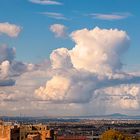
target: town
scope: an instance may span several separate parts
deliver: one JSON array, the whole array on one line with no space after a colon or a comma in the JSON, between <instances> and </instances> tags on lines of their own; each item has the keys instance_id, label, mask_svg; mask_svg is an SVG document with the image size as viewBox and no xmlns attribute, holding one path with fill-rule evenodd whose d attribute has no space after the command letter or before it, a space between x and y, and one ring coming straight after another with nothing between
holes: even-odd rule
<instances>
[{"instance_id":1,"label":"town","mask_svg":"<svg viewBox=\"0 0 140 140\"><path fill-rule=\"evenodd\" d=\"M110 120L112 119L106 120L96 120L88 119L72 120L74 119L65 120L53 119L53 121L48 121L33 122L28 121L24 122L18 121L13 121L9 120L9 122L3 121L0 122L0 140L108 140L109 138L112 140L140 140L140 120Z\"/></svg>"}]
</instances>

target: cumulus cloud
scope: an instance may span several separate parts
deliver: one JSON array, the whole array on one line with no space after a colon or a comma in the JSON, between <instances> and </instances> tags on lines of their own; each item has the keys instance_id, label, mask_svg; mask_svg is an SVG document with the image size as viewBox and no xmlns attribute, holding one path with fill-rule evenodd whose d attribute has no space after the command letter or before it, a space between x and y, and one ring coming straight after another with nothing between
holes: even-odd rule
<instances>
[{"instance_id":1,"label":"cumulus cloud","mask_svg":"<svg viewBox=\"0 0 140 140\"><path fill-rule=\"evenodd\" d=\"M3 61L0 65L0 86L11 86L15 84L15 81L9 77L10 67L10 62L8 61Z\"/></svg>"},{"instance_id":2,"label":"cumulus cloud","mask_svg":"<svg viewBox=\"0 0 140 140\"><path fill-rule=\"evenodd\" d=\"M88 15L91 16L93 18L103 20L119 20L127 18L132 15L129 13L113 13L109 14L97 13L93 13Z\"/></svg>"},{"instance_id":3,"label":"cumulus cloud","mask_svg":"<svg viewBox=\"0 0 140 140\"><path fill-rule=\"evenodd\" d=\"M41 87L35 91L35 94L43 100L46 100L51 102L68 103L84 103L89 102L89 101L92 96L93 91L95 90L99 80L97 77L97 76L89 74L89 73L82 71L78 71L74 69L70 69L72 70L63 70L55 72L55 76L54 76L48 81L47 82L45 87ZM93 82L94 81L96 82Z\"/></svg>"},{"instance_id":4,"label":"cumulus cloud","mask_svg":"<svg viewBox=\"0 0 140 140\"><path fill-rule=\"evenodd\" d=\"M104 104L105 106L110 108L111 111L112 109L112 113L114 109L119 110L135 110L140 109L140 99L139 101L140 95L140 85L138 84L121 84L121 85L113 87L109 87L97 90L96 93L98 96L96 98L98 101L99 97L103 97L105 102Z\"/></svg>"},{"instance_id":5,"label":"cumulus cloud","mask_svg":"<svg viewBox=\"0 0 140 140\"><path fill-rule=\"evenodd\" d=\"M0 86L4 86L8 85L9 86L14 84L15 83L14 80L13 80L9 77L10 73L10 64L13 60L15 56L15 49L13 48L9 48L5 45L1 45L0 48Z\"/></svg>"},{"instance_id":6,"label":"cumulus cloud","mask_svg":"<svg viewBox=\"0 0 140 140\"><path fill-rule=\"evenodd\" d=\"M126 51L129 47L129 38L126 32L121 30L113 29L101 29L97 27L91 30L85 29L79 30L72 33L71 36L75 43L76 43L75 47L70 50L65 48L61 48L54 50L50 56L52 67L53 73L49 81L47 79L46 85L42 86L35 90L35 94L37 98L43 101L49 102L52 104L75 104L75 107L80 106L84 111L83 102L89 110L84 113L91 113L91 108L97 109L96 107L100 108L104 107L104 110L108 110L107 108L112 105L112 111L115 107L121 110L130 109L139 109L139 93L138 86L136 89L135 86L131 84L140 84L140 77L130 74L124 73L122 70L122 56ZM101 102L103 104L97 104ZM120 107L118 108L118 102Z\"/></svg>"},{"instance_id":7,"label":"cumulus cloud","mask_svg":"<svg viewBox=\"0 0 140 140\"><path fill-rule=\"evenodd\" d=\"M6 60L8 60L10 62L14 60L16 51L15 52L15 48L10 48L5 44L4 44L0 46L0 63L1 63Z\"/></svg>"},{"instance_id":8,"label":"cumulus cloud","mask_svg":"<svg viewBox=\"0 0 140 140\"><path fill-rule=\"evenodd\" d=\"M121 69L122 65L121 58L122 54L126 51L129 46L129 38L125 31L120 31L116 29L101 29L97 27L91 30L85 29L84 29L76 31L71 34L72 38L76 43L76 45L70 52L71 57L74 67L80 69L84 69L92 72L101 73L113 72Z\"/></svg>"},{"instance_id":9,"label":"cumulus cloud","mask_svg":"<svg viewBox=\"0 0 140 140\"><path fill-rule=\"evenodd\" d=\"M129 47L129 38L126 32L116 29L101 29L96 27L96 28L90 30L86 29L79 30L72 33L71 36L74 42L75 42L75 46L71 49L64 48L60 48L53 50L50 56L50 61L45 61L41 64L27 64L10 59L7 61L3 58L1 64L0 62L3 75L2 80L7 77L10 72L13 76L18 73L15 84L11 87L7 87L1 86L0 93L1 98L1 102L0 106L7 109L11 114L12 110L9 109L9 104L13 110L15 114L21 111L28 113L29 112L31 116L36 112L42 115L88 115L110 113L118 112L122 113L139 112L140 108L139 100L140 92L140 73L127 73L123 72L122 57L123 55ZM8 76L10 80L11 77Z\"/></svg>"},{"instance_id":10,"label":"cumulus cloud","mask_svg":"<svg viewBox=\"0 0 140 140\"><path fill-rule=\"evenodd\" d=\"M37 91L36 89L36 94L41 97L42 97L43 100L49 100L47 101L53 100L55 101L64 100L65 94L65 93L70 87L70 80L64 77L60 76L56 75L58 76L54 76L51 80L46 83L46 87L44 88L45 87L40 87ZM55 82L55 86L54 84ZM48 95L47 93L48 91ZM52 94L49 94L50 93Z\"/></svg>"},{"instance_id":11,"label":"cumulus cloud","mask_svg":"<svg viewBox=\"0 0 140 140\"><path fill-rule=\"evenodd\" d=\"M14 24L11 24L7 22L3 23L0 23L0 34L5 34L9 36L10 37L17 37L21 31L21 27Z\"/></svg>"},{"instance_id":12,"label":"cumulus cloud","mask_svg":"<svg viewBox=\"0 0 140 140\"><path fill-rule=\"evenodd\" d=\"M63 4L59 2L54 0L29 0L30 2L38 4L47 5L61 5Z\"/></svg>"},{"instance_id":13,"label":"cumulus cloud","mask_svg":"<svg viewBox=\"0 0 140 140\"><path fill-rule=\"evenodd\" d=\"M10 65L9 61L3 61L0 66L0 78L6 78L9 74Z\"/></svg>"},{"instance_id":14,"label":"cumulus cloud","mask_svg":"<svg viewBox=\"0 0 140 140\"><path fill-rule=\"evenodd\" d=\"M116 29L108 29L110 30L105 29L101 29L97 27L91 30L85 29L84 29L73 32L71 35L72 38L76 44L74 48L71 49L73 50L68 50L65 48L58 49L52 52L51 56L52 64L56 63L63 66L64 65L69 64L67 65L72 65L77 69L83 69L91 72L100 73L107 73L116 72L120 71L122 67L122 63L121 58L122 56L126 51L129 47L129 38L125 31L120 31Z\"/></svg>"},{"instance_id":15,"label":"cumulus cloud","mask_svg":"<svg viewBox=\"0 0 140 140\"><path fill-rule=\"evenodd\" d=\"M13 78L16 76L18 76L27 71L29 71L33 69L34 69L34 65L32 63L32 67L31 64L28 64L21 62L15 60L16 51L15 48L10 48L6 45L5 44L0 46L0 86L10 86L14 85L15 81Z\"/></svg>"},{"instance_id":16,"label":"cumulus cloud","mask_svg":"<svg viewBox=\"0 0 140 140\"><path fill-rule=\"evenodd\" d=\"M54 33L56 37L62 37L63 38L67 36L67 32L66 34L67 30L67 27L61 24L54 24L50 26L50 31Z\"/></svg>"},{"instance_id":17,"label":"cumulus cloud","mask_svg":"<svg viewBox=\"0 0 140 140\"><path fill-rule=\"evenodd\" d=\"M72 64L70 55L68 49L64 48L59 48L61 49L57 49L52 52L50 56L50 59L52 64L52 68L56 69L63 68L71 68L74 66Z\"/></svg>"},{"instance_id":18,"label":"cumulus cloud","mask_svg":"<svg viewBox=\"0 0 140 140\"><path fill-rule=\"evenodd\" d=\"M85 29L73 32L71 36L76 43L75 47L71 51L65 48L61 48L53 51L50 58L52 64L52 68L56 70L54 75L51 80L47 82L45 87L40 87L37 91L36 89L36 94L45 100L59 101L59 96L62 102L88 102L92 96L95 89L97 89L103 85L110 85L110 79L116 80L116 82L118 78L121 82L121 74L115 77L114 74L111 78L112 73L114 73L120 70L122 65L121 64L121 56L127 49L129 45L129 38L124 31L120 31L116 29L115 30L109 29L111 30L104 29L94 28L96 29L89 30ZM58 85L65 81L63 86ZM96 76L100 74L102 76ZM122 74L124 79L125 76ZM64 85L64 90L63 88Z\"/></svg>"}]
</instances>

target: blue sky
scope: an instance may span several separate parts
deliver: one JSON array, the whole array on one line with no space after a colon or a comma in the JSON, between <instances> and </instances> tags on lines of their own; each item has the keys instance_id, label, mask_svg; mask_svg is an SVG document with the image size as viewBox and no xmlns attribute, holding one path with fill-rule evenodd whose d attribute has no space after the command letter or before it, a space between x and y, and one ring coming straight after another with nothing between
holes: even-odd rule
<instances>
[{"instance_id":1,"label":"blue sky","mask_svg":"<svg viewBox=\"0 0 140 140\"><path fill-rule=\"evenodd\" d=\"M0 22L7 22L15 24L21 26L22 30L18 38L12 39L6 36L1 36L0 39L1 44L6 43L11 47L16 47L16 56L18 60L30 62L37 62L49 57L49 54L56 48L63 47L72 48L74 44L70 38L64 39L59 38L55 38L53 34L49 31L49 25L57 23L62 24L68 27L68 32L70 33L78 29L87 28L92 28L96 26L103 28L116 28L124 30L127 32L131 39L131 46L129 50L126 54L125 60L124 60L127 65L132 64L139 64L138 56L139 58L140 46L139 48L140 41L139 37L140 35L139 31L140 19L140 11L139 7L140 3L139 0L131 1L133 0L124 0L126 1L118 0L76 0L59 0L63 5L44 5L32 3L27 0L12 0L14 1L6 0L1 0L0 9ZM106 14L115 14L113 13L129 16L123 19L113 20L105 20L93 18L88 15L93 13ZM59 13L63 14L66 20L61 19L57 19L51 18L46 15L40 14L42 12L52 12Z\"/></svg>"},{"instance_id":2,"label":"blue sky","mask_svg":"<svg viewBox=\"0 0 140 140\"><path fill-rule=\"evenodd\" d=\"M140 24L140 0L1 0L0 3L0 111L2 115L18 115L21 113L28 116L61 115L67 116L70 115L101 115L113 113L120 113L132 115L140 115L140 43L140 32L139 28Z\"/></svg>"}]
</instances>

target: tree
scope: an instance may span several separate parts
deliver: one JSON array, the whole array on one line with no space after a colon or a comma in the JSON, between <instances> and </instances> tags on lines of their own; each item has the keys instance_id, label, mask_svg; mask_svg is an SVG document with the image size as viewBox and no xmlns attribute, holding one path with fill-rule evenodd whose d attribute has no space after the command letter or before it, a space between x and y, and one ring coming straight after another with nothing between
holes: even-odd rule
<instances>
[{"instance_id":1,"label":"tree","mask_svg":"<svg viewBox=\"0 0 140 140\"><path fill-rule=\"evenodd\" d=\"M116 130L112 129L110 130L109 130L105 132L101 135L101 140L132 140L132 138L124 135L124 134Z\"/></svg>"}]
</instances>

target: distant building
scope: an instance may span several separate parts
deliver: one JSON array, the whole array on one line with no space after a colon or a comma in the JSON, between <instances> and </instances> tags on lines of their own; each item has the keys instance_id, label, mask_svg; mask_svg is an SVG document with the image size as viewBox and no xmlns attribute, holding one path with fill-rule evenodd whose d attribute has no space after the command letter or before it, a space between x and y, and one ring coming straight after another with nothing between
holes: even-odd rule
<instances>
[{"instance_id":1,"label":"distant building","mask_svg":"<svg viewBox=\"0 0 140 140\"><path fill-rule=\"evenodd\" d=\"M54 131L49 129L44 125L24 125L18 126L3 124L5 123L0 122L0 140L54 140Z\"/></svg>"},{"instance_id":2,"label":"distant building","mask_svg":"<svg viewBox=\"0 0 140 140\"><path fill-rule=\"evenodd\" d=\"M86 140L88 139L84 136L59 136L58 135L57 140Z\"/></svg>"},{"instance_id":3,"label":"distant building","mask_svg":"<svg viewBox=\"0 0 140 140\"><path fill-rule=\"evenodd\" d=\"M15 126L9 126L8 124L8 126L1 124L0 127L0 140L19 140L20 136L20 132L19 134L20 130L19 127Z\"/></svg>"},{"instance_id":4,"label":"distant building","mask_svg":"<svg viewBox=\"0 0 140 140\"><path fill-rule=\"evenodd\" d=\"M32 140L36 139L35 140L37 139L35 137L38 137L38 139L36 140L50 140L54 140L54 131L47 128L46 125L22 125L20 128L20 140L24 140L28 139L26 140L30 139L28 140L32 139L30 140L34 139ZM34 137L34 138L31 139L31 137Z\"/></svg>"}]
</instances>

